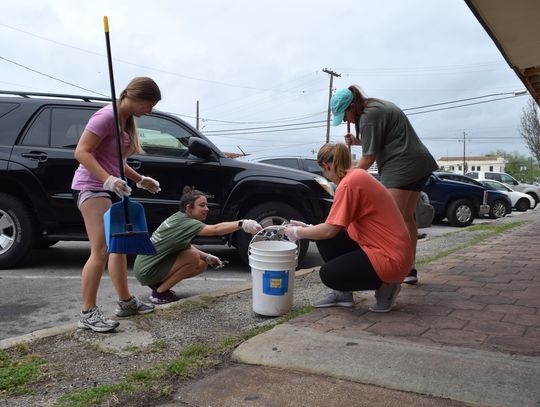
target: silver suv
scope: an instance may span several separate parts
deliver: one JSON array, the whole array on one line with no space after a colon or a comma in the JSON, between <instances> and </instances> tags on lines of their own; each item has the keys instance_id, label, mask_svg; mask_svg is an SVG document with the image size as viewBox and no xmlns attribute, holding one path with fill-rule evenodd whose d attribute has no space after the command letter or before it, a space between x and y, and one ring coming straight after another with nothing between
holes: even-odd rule
<instances>
[{"instance_id":1,"label":"silver suv","mask_svg":"<svg viewBox=\"0 0 540 407\"><path fill-rule=\"evenodd\" d=\"M511 188L516 191L525 193L529 195L534 198L535 204L533 208L539 203L540 199L540 187L526 183L522 183L518 181L510 175L506 173L500 172L479 171L467 172L466 175L468 177L479 180L495 180L507 184Z\"/></svg>"}]
</instances>

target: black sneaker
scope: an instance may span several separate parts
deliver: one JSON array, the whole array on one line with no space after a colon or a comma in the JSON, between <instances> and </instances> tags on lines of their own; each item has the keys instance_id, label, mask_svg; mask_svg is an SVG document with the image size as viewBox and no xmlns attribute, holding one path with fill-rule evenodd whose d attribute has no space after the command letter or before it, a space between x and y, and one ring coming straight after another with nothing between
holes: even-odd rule
<instances>
[{"instance_id":1,"label":"black sneaker","mask_svg":"<svg viewBox=\"0 0 540 407\"><path fill-rule=\"evenodd\" d=\"M417 272L417 270L413 268L410 272L405 278L403 282L404 283L412 285L414 285L418 283Z\"/></svg>"},{"instance_id":2,"label":"black sneaker","mask_svg":"<svg viewBox=\"0 0 540 407\"><path fill-rule=\"evenodd\" d=\"M180 297L177 296L174 291L170 290L168 290L162 293L159 293L155 290L153 290L152 293L149 298L152 303L157 304L165 304L175 302L180 300Z\"/></svg>"}]
</instances>

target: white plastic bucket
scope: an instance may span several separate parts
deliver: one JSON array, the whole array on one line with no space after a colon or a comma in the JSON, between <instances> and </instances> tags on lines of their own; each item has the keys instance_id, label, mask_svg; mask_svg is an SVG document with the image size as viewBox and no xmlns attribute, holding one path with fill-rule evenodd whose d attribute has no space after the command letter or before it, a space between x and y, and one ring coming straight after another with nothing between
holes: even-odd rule
<instances>
[{"instance_id":1,"label":"white plastic bucket","mask_svg":"<svg viewBox=\"0 0 540 407\"><path fill-rule=\"evenodd\" d=\"M280 316L285 314L291 310L293 305L294 275L297 264L297 247L295 243L284 241L259 241L250 243L249 263L252 273L252 283L253 311L260 315L271 316Z\"/></svg>"}]
</instances>

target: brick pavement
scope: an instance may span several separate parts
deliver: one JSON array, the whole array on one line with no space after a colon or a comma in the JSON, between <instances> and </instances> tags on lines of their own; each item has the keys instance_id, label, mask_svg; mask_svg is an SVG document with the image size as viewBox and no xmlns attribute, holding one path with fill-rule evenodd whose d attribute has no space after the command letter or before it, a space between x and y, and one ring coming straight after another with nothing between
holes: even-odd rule
<instances>
[{"instance_id":1,"label":"brick pavement","mask_svg":"<svg viewBox=\"0 0 540 407\"><path fill-rule=\"evenodd\" d=\"M372 301L372 292L359 293L357 306L352 309L333 308L320 309L290 321L291 324L346 337L356 337L360 335L376 335L392 337L438 346L461 346L521 355L540 356L540 218L535 216L527 224L491 238L426 265L420 270L418 286L409 286L404 284L393 311L386 314L375 314L367 310L368 303Z\"/></svg>"}]
</instances>

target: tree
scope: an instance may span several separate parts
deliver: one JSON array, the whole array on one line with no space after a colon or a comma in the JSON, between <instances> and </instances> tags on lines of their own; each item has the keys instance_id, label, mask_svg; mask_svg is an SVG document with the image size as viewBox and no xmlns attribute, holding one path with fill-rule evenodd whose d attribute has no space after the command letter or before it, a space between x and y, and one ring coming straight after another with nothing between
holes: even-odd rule
<instances>
[{"instance_id":1,"label":"tree","mask_svg":"<svg viewBox=\"0 0 540 407\"><path fill-rule=\"evenodd\" d=\"M532 98L527 102L527 105L523 108L521 118L521 125L519 132L526 143L529 150L540 166L540 121L539 117L538 106Z\"/></svg>"}]
</instances>

